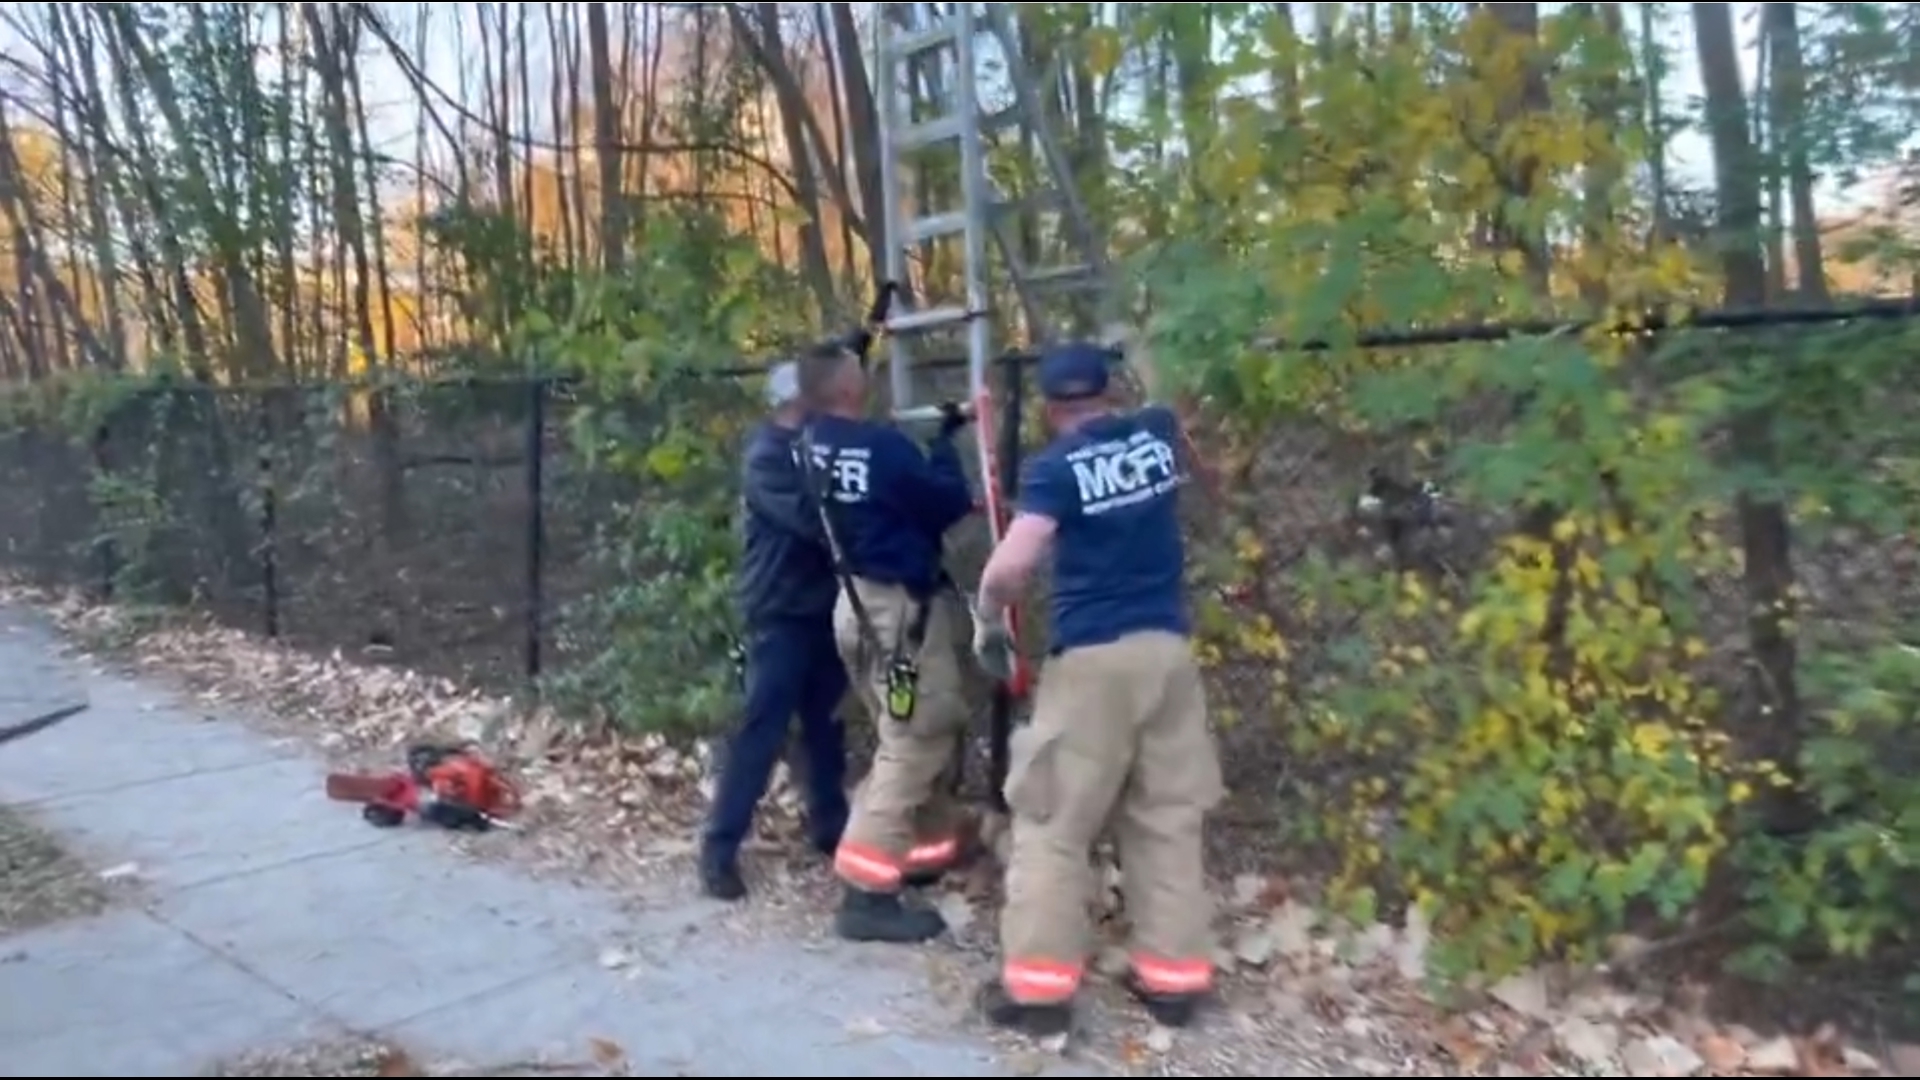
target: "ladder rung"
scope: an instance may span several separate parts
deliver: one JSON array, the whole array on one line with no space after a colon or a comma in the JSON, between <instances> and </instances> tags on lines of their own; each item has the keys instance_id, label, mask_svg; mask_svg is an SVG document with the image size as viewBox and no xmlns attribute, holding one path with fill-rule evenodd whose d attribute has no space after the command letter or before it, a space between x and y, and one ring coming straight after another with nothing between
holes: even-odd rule
<instances>
[{"instance_id":1,"label":"ladder rung","mask_svg":"<svg viewBox=\"0 0 1920 1080\"><path fill-rule=\"evenodd\" d=\"M895 141L898 152L909 152L959 137L965 129L963 119L957 113L906 126L897 134Z\"/></svg>"},{"instance_id":2,"label":"ladder rung","mask_svg":"<svg viewBox=\"0 0 1920 1080\"><path fill-rule=\"evenodd\" d=\"M1090 281L1093 276L1092 268L1084 263L1041 268L1026 271L1021 274L1022 283L1037 286L1065 286Z\"/></svg>"},{"instance_id":3,"label":"ladder rung","mask_svg":"<svg viewBox=\"0 0 1920 1080\"><path fill-rule=\"evenodd\" d=\"M1007 208L1025 213L1034 213L1060 210L1065 201L1060 189L1050 184L1030 188L1017 197L1006 202Z\"/></svg>"},{"instance_id":4,"label":"ladder rung","mask_svg":"<svg viewBox=\"0 0 1920 1080\"><path fill-rule=\"evenodd\" d=\"M912 220L907 227L910 243L919 243L957 234L965 229L967 222L966 212L958 210L934 214Z\"/></svg>"},{"instance_id":5,"label":"ladder rung","mask_svg":"<svg viewBox=\"0 0 1920 1080\"><path fill-rule=\"evenodd\" d=\"M945 407L941 405L928 405L897 410L892 414L895 421L901 423L930 423L943 419ZM971 403L959 403L962 414L970 418L974 416L975 411Z\"/></svg>"},{"instance_id":6,"label":"ladder rung","mask_svg":"<svg viewBox=\"0 0 1920 1080\"><path fill-rule=\"evenodd\" d=\"M903 61L919 54L936 49L953 41L955 36L955 25L950 21L942 19L922 28L893 30L889 39L889 44L894 56Z\"/></svg>"},{"instance_id":7,"label":"ladder rung","mask_svg":"<svg viewBox=\"0 0 1920 1080\"><path fill-rule=\"evenodd\" d=\"M918 407L895 410L892 418L899 423L928 423L940 418L940 410L938 406L922 406Z\"/></svg>"},{"instance_id":8,"label":"ladder rung","mask_svg":"<svg viewBox=\"0 0 1920 1080\"><path fill-rule=\"evenodd\" d=\"M886 323L886 329L893 334L902 334L935 329L967 322L973 315L965 307L953 306L913 311L889 318Z\"/></svg>"}]
</instances>

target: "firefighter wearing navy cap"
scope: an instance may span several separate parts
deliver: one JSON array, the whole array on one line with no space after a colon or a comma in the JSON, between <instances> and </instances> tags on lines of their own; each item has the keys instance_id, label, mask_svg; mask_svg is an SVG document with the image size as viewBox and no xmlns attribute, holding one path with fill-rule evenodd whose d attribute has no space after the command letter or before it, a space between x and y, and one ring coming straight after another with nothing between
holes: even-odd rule
<instances>
[{"instance_id":1,"label":"firefighter wearing navy cap","mask_svg":"<svg viewBox=\"0 0 1920 1080\"><path fill-rule=\"evenodd\" d=\"M1202 821L1223 794L1220 765L1211 735L1183 590L1184 554L1176 503L1180 482L1178 421L1164 406L1123 411L1109 395L1111 349L1072 342L1042 352L1038 381L1055 438L1024 469L1016 515L983 572L974 633L974 651L989 669L1004 670L1009 644L1004 615L1044 559L1052 557L1051 653L1041 672L1031 723L1016 732L1005 794L1012 813L1012 841L1000 927L1003 962L999 977L982 989L980 1005L994 1023L1043 1035L1065 1031L1087 959L1090 848L1102 834L1111 834L1119 850L1124 900L1132 922L1130 989L1162 1024L1184 1025L1212 986L1211 907L1202 869ZM1154 389L1150 365L1140 365L1149 393Z\"/></svg>"}]
</instances>

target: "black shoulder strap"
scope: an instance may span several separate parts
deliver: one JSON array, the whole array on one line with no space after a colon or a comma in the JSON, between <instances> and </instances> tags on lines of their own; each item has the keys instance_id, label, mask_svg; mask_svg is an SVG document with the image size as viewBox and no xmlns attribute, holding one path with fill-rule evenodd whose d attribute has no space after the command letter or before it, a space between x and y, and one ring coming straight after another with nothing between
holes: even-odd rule
<instances>
[{"instance_id":1,"label":"black shoulder strap","mask_svg":"<svg viewBox=\"0 0 1920 1080\"><path fill-rule=\"evenodd\" d=\"M816 506L834 572L858 625L860 632L868 648L878 648L878 635L874 624L858 592L835 525L832 507L834 499L828 476L822 474L815 460L815 446L811 424L803 424L800 430L797 448L799 466L808 493Z\"/></svg>"}]
</instances>

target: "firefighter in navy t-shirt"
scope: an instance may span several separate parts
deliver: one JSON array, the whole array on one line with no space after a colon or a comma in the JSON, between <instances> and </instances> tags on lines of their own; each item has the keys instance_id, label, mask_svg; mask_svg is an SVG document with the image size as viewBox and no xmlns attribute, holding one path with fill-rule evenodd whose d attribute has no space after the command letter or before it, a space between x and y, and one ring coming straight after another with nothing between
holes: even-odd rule
<instances>
[{"instance_id":1,"label":"firefighter in navy t-shirt","mask_svg":"<svg viewBox=\"0 0 1920 1080\"><path fill-rule=\"evenodd\" d=\"M951 409L925 452L895 426L866 418L867 375L857 355L835 344L814 349L800 361L802 396L812 411L802 439L848 582L842 587L834 616L834 637L855 686L875 716L879 739L871 770L855 796L851 817L835 853L835 870L847 887L835 929L849 939L903 942L928 941L946 928L938 912L901 903L902 888L951 863L958 847L945 822L929 824L930 809L943 802L940 786L970 715L962 666L966 661L964 610L942 574L942 535L972 510L973 498L953 440L965 418Z\"/></svg>"},{"instance_id":2,"label":"firefighter in navy t-shirt","mask_svg":"<svg viewBox=\"0 0 1920 1080\"><path fill-rule=\"evenodd\" d=\"M1184 551L1177 511L1179 429L1172 411L1155 406L1125 412L1109 397L1109 349L1076 342L1048 349L1040 358L1039 383L1055 438L1023 472L1016 516L983 572L974 636L975 651L989 668L1004 668L1007 647L1005 612L1050 550L1052 559L1051 654L1042 671L1031 723L1017 732L1005 792L1014 819L1001 932L1002 974L982 990L981 1007L994 1022L1042 1035L1065 1030L1086 963L1088 858L1098 837L1110 832L1119 849L1124 899L1132 924L1130 989L1163 1024L1183 1025L1212 984L1211 903L1202 872L1202 820L1223 794L1219 760L1209 731L1201 675L1189 642L1189 620L1183 591Z\"/></svg>"}]
</instances>

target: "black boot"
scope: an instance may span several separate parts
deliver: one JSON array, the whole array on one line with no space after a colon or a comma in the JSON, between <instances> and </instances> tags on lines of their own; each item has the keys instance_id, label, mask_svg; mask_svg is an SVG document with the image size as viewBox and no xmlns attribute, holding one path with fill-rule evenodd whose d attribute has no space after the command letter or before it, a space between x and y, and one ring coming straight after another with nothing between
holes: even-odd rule
<instances>
[{"instance_id":1,"label":"black boot","mask_svg":"<svg viewBox=\"0 0 1920 1080\"><path fill-rule=\"evenodd\" d=\"M927 888L936 885L944 878L946 871L942 869L931 869L911 872L904 875L902 881L903 886L910 888Z\"/></svg>"},{"instance_id":2,"label":"black boot","mask_svg":"<svg viewBox=\"0 0 1920 1080\"><path fill-rule=\"evenodd\" d=\"M736 856L708 848L703 848L699 860L699 872L703 892L710 898L730 902L743 900L747 895L748 890L738 868Z\"/></svg>"},{"instance_id":3,"label":"black boot","mask_svg":"<svg viewBox=\"0 0 1920 1080\"><path fill-rule=\"evenodd\" d=\"M898 894L868 892L848 886L835 920L836 933L842 938L853 941L916 944L933 940L946 930L944 919L936 910L904 905Z\"/></svg>"},{"instance_id":4,"label":"black boot","mask_svg":"<svg viewBox=\"0 0 1920 1080\"><path fill-rule=\"evenodd\" d=\"M809 824L809 844L817 852L831 861L835 855L844 830L844 821L824 827Z\"/></svg>"},{"instance_id":5,"label":"black boot","mask_svg":"<svg viewBox=\"0 0 1920 1080\"><path fill-rule=\"evenodd\" d=\"M1072 1022L1072 1008L1069 1002L1038 1004L1021 1003L1013 999L999 979L993 979L981 986L975 997L976 1006L986 1019L996 1026L1038 1038L1046 1038L1069 1033Z\"/></svg>"},{"instance_id":6,"label":"black boot","mask_svg":"<svg viewBox=\"0 0 1920 1080\"><path fill-rule=\"evenodd\" d=\"M1168 993L1149 990L1141 984L1136 976L1129 974L1125 981L1126 990L1141 1004L1156 1023L1169 1028L1185 1028L1193 1022L1204 995L1200 994Z\"/></svg>"}]
</instances>

